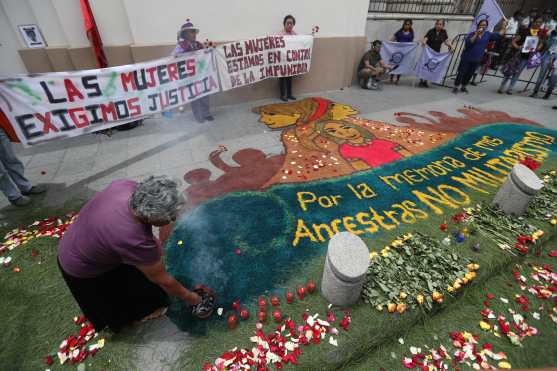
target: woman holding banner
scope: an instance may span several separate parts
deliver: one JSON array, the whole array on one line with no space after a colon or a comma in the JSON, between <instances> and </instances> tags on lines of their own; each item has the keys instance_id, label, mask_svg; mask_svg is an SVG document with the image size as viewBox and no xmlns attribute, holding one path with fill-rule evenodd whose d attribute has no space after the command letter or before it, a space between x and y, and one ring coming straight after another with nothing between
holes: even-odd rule
<instances>
[{"instance_id":1,"label":"woman holding banner","mask_svg":"<svg viewBox=\"0 0 557 371\"><path fill-rule=\"evenodd\" d=\"M426 45L436 52L440 53L442 45L444 44L448 47L449 51L452 51L453 47L448 41L448 35L445 29L445 21L442 19L438 19L435 24L434 28L430 29L422 40L422 44ZM419 86L428 88L429 86L427 80L420 79Z\"/></svg>"},{"instance_id":2,"label":"woman holding banner","mask_svg":"<svg viewBox=\"0 0 557 371\"><path fill-rule=\"evenodd\" d=\"M177 37L177 44L172 54L175 55L202 49L205 47L200 42L196 41L196 37L199 32L199 29L195 27L191 21L187 19L185 24L179 29ZM204 123L206 121L213 121L214 119L210 113L209 96L205 96L191 102L192 111L196 120L200 123Z\"/></svg>"},{"instance_id":3,"label":"woman holding banner","mask_svg":"<svg viewBox=\"0 0 557 371\"><path fill-rule=\"evenodd\" d=\"M488 25L488 21L485 19L481 19L477 24L476 31L469 33L465 40L465 46L460 59L457 76L455 81L455 85L452 91L454 94L458 93L460 85L460 92L469 93L466 87L479 64L481 59L483 56L488 43L492 40L498 40L504 35L508 21L504 20L499 33L495 33L487 31Z\"/></svg>"},{"instance_id":4,"label":"woman holding banner","mask_svg":"<svg viewBox=\"0 0 557 371\"><path fill-rule=\"evenodd\" d=\"M292 94L292 77L290 76L288 77L283 77L279 78L280 92L280 99L285 102L296 99ZM278 34L285 36L297 35L297 33L293 30L296 23L295 18L291 15L286 15L283 20L283 30Z\"/></svg>"},{"instance_id":5,"label":"woman holding banner","mask_svg":"<svg viewBox=\"0 0 557 371\"><path fill-rule=\"evenodd\" d=\"M414 38L414 32L412 27L413 23L411 19L405 19L401 28L391 37L390 41L399 42L413 42ZM396 74L396 80L395 84L398 84L401 74ZM390 82L393 83L394 75L390 75Z\"/></svg>"}]
</instances>

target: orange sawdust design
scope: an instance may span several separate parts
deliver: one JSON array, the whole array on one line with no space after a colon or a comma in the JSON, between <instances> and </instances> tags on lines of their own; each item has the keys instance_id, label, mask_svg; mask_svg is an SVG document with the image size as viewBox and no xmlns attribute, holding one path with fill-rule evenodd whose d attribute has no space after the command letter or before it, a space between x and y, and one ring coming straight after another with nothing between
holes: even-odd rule
<instances>
[{"instance_id":1,"label":"orange sawdust design","mask_svg":"<svg viewBox=\"0 0 557 371\"><path fill-rule=\"evenodd\" d=\"M526 119L514 117L500 111L485 111L472 107L465 107L457 111L464 116L452 116L436 111L431 111L426 115L403 112L395 114L395 118L402 126L360 118L356 116L359 112L351 106L316 97L312 97L289 103L280 103L261 106L252 110L260 115L259 121L271 128L283 130L282 139L285 150L285 159L282 167L262 188L266 188L274 184L303 182L346 175L365 170L435 148L459 134L475 126L497 122L535 123Z\"/></svg>"}]
</instances>

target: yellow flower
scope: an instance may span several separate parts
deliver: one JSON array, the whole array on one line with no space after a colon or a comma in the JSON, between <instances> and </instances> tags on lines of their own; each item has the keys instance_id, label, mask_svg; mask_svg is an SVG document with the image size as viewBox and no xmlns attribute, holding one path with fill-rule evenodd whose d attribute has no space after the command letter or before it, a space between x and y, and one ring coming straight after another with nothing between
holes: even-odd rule
<instances>
[{"instance_id":1,"label":"yellow flower","mask_svg":"<svg viewBox=\"0 0 557 371\"><path fill-rule=\"evenodd\" d=\"M389 303L387 307L389 313L394 313L396 311L397 305L393 303Z\"/></svg>"},{"instance_id":2,"label":"yellow flower","mask_svg":"<svg viewBox=\"0 0 557 371\"><path fill-rule=\"evenodd\" d=\"M461 284L460 284L456 282L453 284L453 288L456 290L460 289L462 287Z\"/></svg>"},{"instance_id":3,"label":"yellow flower","mask_svg":"<svg viewBox=\"0 0 557 371\"><path fill-rule=\"evenodd\" d=\"M420 294L416 296L416 301L417 299L418 304L423 304L424 300L424 296Z\"/></svg>"},{"instance_id":4,"label":"yellow flower","mask_svg":"<svg viewBox=\"0 0 557 371\"><path fill-rule=\"evenodd\" d=\"M371 260L379 255L378 254L378 253L374 251L372 251L369 256L370 261Z\"/></svg>"},{"instance_id":5,"label":"yellow flower","mask_svg":"<svg viewBox=\"0 0 557 371\"><path fill-rule=\"evenodd\" d=\"M557 171L553 170L551 171L550 172L551 175L556 175L557 173Z\"/></svg>"},{"instance_id":6,"label":"yellow flower","mask_svg":"<svg viewBox=\"0 0 557 371\"><path fill-rule=\"evenodd\" d=\"M439 301L437 300L442 299L443 295L440 293L435 291L435 292L432 293L432 299L435 301Z\"/></svg>"},{"instance_id":7,"label":"yellow flower","mask_svg":"<svg viewBox=\"0 0 557 371\"><path fill-rule=\"evenodd\" d=\"M449 293L453 293L454 292L454 288L452 286L448 286L447 289L447 290Z\"/></svg>"},{"instance_id":8,"label":"yellow flower","mask_svg":"<svg viewBox=\"0 0 557 371\"><path fill-rule=\"evenodd\" d=\"M469 281L470 280L466 277L465 276L462 280L462 282L464 285L468 283Z\"/></svg>"},{"instance_id":9,"label":"yellow flower","mask_svg":"<svg viewBox=\"0 0 557 371\"><path fill-rule=\"evenodd\" d=\"M376 308L378 311L382 311L383 309L383 305L377 305Z\"/></svg>"},{"instance_id":10,"label":"yellow flower","mask_svg":"<svg viewBox=\"0 0 557 371\"><path fill-rule=\"evenodd\" d=\"M550 221L551 224L553 225L557 225L557 220L556 218L552 218Z\"/></svg>"},{"instance_id":11,"label":"yellow flower","mask_svg":"<svg viewBox=\"0 0 557 371\"><path fill-rule=\"evenodd\" d=\"M479 264L471 263L467 265L467 267L470 271L474 271L479 269Z\"/></svg>"},{"instance_id":12,"label":"yellow flower","mask_svg":"<svg viewBox=\"0 0 557 371\"><path fill-rule=\"evenodd\" d=\"M469 281L473 280L476 276L476 273L472 271L473 272L470 272L466 273L465 278L468 278Z\"/></svg>"},{"instance_id":13,"label":"yellow flower","mask_svg":"<svg viewBox=\"0 0 557 371\"><path fill-rule=\"evenodd\" d=\"M389 255L388 251L384 250L381 251L381 256L384 257L390 256Z\"/></svg>"},{"instance_id":14,"label":"yellow flower","mask_svg":"<svg viewBox=\"0 0 557 371\"><path fill-rule=\"evenodd\" d=\"M462 284L463 283L461 279L459 278L457 278L455 282L455 284Z\"/></svg>"},{"instance_id":15,"label":"yellow flower","mask_svg":"<svg viewBox=\"0 0 557 371\"><path fill-rule=\"evenodd\" d=\"M491 329L491 325L488 323L484 321L480 321L480 323L479 324L481 329L486 331Z\"/></svg>"},{"instance_id":16,"label":"yellow flower","mask_svg":"<svg viewBox=\"0 0 557 371\"><path fill-rule=\"evenodd\" d=\"M413 235L410 233L403 235L403 241L406 241L410 239L410 237L411 239Z\"/></svg>"},{"instance_id":17,"label":"yellow flower","mask_svg":"<svg viewBox=\"0 0 557 371\"><path fill-rule=\"evenodd\" d=\"M506 361L503 361L498 363L498 367L501 369L511 369L512 367L510 363Z\"/></svg>"},{"instance_id":18,"label":"yellow flower","mask_svg":"<svg viewBox=\"0 0 557 371\"><path fill-rule=\"evenodd\" d=\"M400 292L399 297L402 299L406 299L407 295L405 292Z\"/></svg>"},{"instance_id":19,"label":"yellow flower","mask_svg":"<svg viewBox=\"0 0 557 371\"><path fill-rule=\"evenodd\" d=\"M399 239L395 239L397 240L392 241L391 246L396 247L401 246L403 245L403 241Z\"/></svg>"},{"instance_id":20,"label":"yellow flower","mask_svg":"<svg viewBox=\"0 0 557 371\"><path fill-rule=\"evenodd\" d=\"M406 310L406 304L402 303L399 303L396 307L397 312L401 314Z\"/></svg>"}]
</instances>

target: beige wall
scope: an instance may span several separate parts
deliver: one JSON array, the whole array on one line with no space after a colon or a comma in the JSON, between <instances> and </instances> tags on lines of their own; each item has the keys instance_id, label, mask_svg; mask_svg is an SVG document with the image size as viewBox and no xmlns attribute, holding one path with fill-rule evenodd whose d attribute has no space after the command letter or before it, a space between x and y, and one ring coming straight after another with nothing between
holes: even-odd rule
<instances>
[{"instance_id":1,"label":"beige wall","mask_svg":"<svg viewBox=\"0 0 557 371\"><path fill-rule=\"evenodd\" d=\"M7 16L2 3L0 3L0 76L8 76L14 74L27 72L22 59L18 53L18 49L21 47L20 44L19 37L13 29Z\"/></svg>"},{"instance_id":2,"label":"beige wall","mask_svg":"<svg viewBox=\"0 0 557 371\"><path fill-rule=\"evenodd\" d=\"M292 14L297 18L296 31L301 34L310 34L313 26L317 25L321 28L314 42L313 63L310 73L294 80L294 90L299 93L341 88L352 83L356 65L366 45L365 35L368 0L351 0L347 2L315 0L283 0L279 2L266 0L206 0L199 2L175 0L89 0L103 41L109 65L120 65L140 62L169 55L175 45L177 29L189 18L201 29L198 40L229 41L276 33L281 30L283 15ZM0 0L0 7L4 9L12 34L13 46L8 52L14 60L20 60L19 67L14 63L5 64L3 74L44 72L96 68L95 58L84 30L79 0ZM259 99L276 95L276 80L270 80L242 89L237 89L232 93L219 94L214 101L223 104L252 99ZM28 49L21 38L15 34L18 24L38 24L48 45L46 49Z\"/></svg>"}]
</instances>

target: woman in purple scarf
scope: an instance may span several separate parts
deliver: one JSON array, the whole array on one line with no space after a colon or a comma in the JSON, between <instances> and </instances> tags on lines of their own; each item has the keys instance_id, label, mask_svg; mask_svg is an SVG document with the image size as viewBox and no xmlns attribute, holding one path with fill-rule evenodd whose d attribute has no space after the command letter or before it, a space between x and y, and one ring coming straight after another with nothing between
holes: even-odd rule
<instances>
[{"instance_id":1,"label":"woman in purple scarf","mask_svg":"<svg viewBox=\"0 0 557 371\"><path fill-rule=\"evenodd\" d=\"M173 52L173 55L178 55L183 53L196 51L204 48L203 44L197 41L196 37L200 30L194 26L188 18L185 24L181 26L177 36L177 44ZM191 102L192 111L196 120L200 123L204 123L206 121L213 121L214 119L210 113L209 102L209 96L206 96Z\"/></svg>"}]
</instances>

